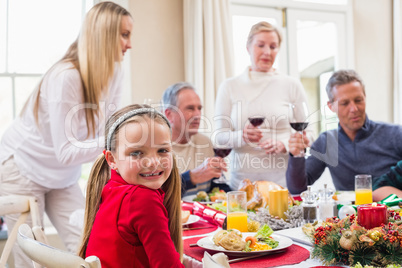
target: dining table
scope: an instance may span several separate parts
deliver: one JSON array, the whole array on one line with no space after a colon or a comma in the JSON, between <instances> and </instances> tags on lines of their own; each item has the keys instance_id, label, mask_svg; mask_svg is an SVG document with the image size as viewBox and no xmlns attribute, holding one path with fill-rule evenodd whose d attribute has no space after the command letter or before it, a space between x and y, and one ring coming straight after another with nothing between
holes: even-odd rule
<instances>
[{"instance_id":1,"label":"dining table","mask_svg":"<svg viewBox=\"0 0 402 268\"><path fill-rule=\"evenodd\" d=\"M313 249L313 244L303 232L301 227L293 228L274 231L273 235L277 237L283 237L292 241L290 246L280 251L269 253L248 259L242 256L234 256L228 254L229 263L231 268L241 267L244 268L266 268L271 267L292 268L325 267L320 260L311 258L311 253ZM190 268L203 268L202 257L203 259L205 250L211 255L218 253L220 251L211 250L198 246L197 242L202 239L206 238L211 238L214 234L222 229L220 225L215 225L199 216L195 221L194 217L190 223L183 225L184 263L185 267ZM355 197L351 192L343 194L347 197L346 204ZM338 265L333 267L350 267Z\"/></svg>"},{"instance_id":2,"label":"dining table","mask_svg":"<svg viewBox=\"0 0 402 268\"><path fill-rule=\"evenodd\" d=\"M299 226L298 228L286 229L274 232L274 235L289 238L292 240L292 245L282 251L264 255L254 258L249 259L237 256L228 256L230 267L234 268L239 267L265 268L272 267L291 268L324 267L320 261L316 259L311 259L310 254L313 246ZM220 227L215 228L197 229L193 229L194 235L191 234L191 230L185 231L187 235L183 236L184 244L184 265L188 268L203 268L202 257L203 259L205 249L196 245L198 240L212 236L217 232L223 228ZM207 224L209 223L201 219L200 218L198 224ZM218 252L207 250L210 255L216 254ZM187 228L191 228L193 224L189 224ZM332 266L335 267L349 267L347 266ZM235 260L235 262L230 262L230 260ZM201 229L205 232L200 233Z\"/></svg>"}]
</instances>

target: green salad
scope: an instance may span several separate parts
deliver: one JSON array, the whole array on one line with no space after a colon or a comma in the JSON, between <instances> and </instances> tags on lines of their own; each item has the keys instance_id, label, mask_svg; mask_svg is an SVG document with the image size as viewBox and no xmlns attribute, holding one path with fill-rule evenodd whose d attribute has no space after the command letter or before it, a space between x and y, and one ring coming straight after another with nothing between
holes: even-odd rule
<instances>
[{"instance_id":1,"label":"green salad","mask_svg":"<svg viewBox=\"0 0 402 268\"><path fill-rule=\"evenodd\" d=\"M273 248L275 248L278 246L279 242L270 237L273 233L274 231L266 224L264 224L258 231L256 235L255 236L257 239L257 241L262 242L267 244Z\"/></svg>"}]
</instances>

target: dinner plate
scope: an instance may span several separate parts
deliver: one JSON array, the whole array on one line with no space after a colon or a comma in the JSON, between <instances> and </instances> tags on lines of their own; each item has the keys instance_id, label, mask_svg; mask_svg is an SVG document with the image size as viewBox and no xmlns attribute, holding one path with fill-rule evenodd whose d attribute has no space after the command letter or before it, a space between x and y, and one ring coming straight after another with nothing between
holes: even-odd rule
<instances>
[{"instance_id":1,"label":"dinner plate","mask_svg":"<svg viewBox=\"0 0 402 268\"><path fill-rule=\"evenodd\" d=\"M273 234L271 237L279 242L278 247L269 250L255 251L246 252L238 251L233 251L227 250L220 246L215 245L212 239L214 237L212 236L205 237L197 241L198 246L211 251L218 252L222 252L226 254L226 255L237 256L260 255L279 253L285 250L293 244L293 242L290 238ZM246 232L242 234L243 239L249 236L253 236L257 233Z\"/></svg>"},{"instance_id":2,"label":"dinner plate","mask_svg":"<svg viewBox=\"0 0 402 268\"><path fill-rule=\"evenodd\" d=\"M355 201L355 192L353 191L338 191L337 194L337 199L338 197L337 203L342 204L350 204Z\"/></svg>"},{"instance_id":3,"label":"dinner plate","mask_svg":"<svg viewBox=\"0 0 402 268\"><path fill-rule=\"evenodd\" d=\"M196 195L187 195L189 196L184 196L182 199L182 200L190 203L194 203L195 201L192 200L196 198ZM215 203L210 201L208 202L200 202L198 203L205 204L211 204Z\"/></svg>"},{"instance_id":4,"label":"dinner plate","mask_svg":"<svg viewBox=\"0 0 402 268\"><path fill-rule=\"evenodd\" d=\"M298 227L296 228L285 229L277 231L274 232L278 235L285 236L292 239L293 241L307 245L312 246L314 246L313 245L310 239L306 236L302 230L302 227Z\"/></svg>"},{"instance_id":5,"label":"dinner plate","mask_svg":"<svg viewBox=\"0 0 402 268\"><path fill-rule=\"evenodd\" d=\"M200 220L200 217L199 216L190 214L190 216L186 223L183 223L183 225L188 225L196 222Z\"/></svg>"}]
</instances>

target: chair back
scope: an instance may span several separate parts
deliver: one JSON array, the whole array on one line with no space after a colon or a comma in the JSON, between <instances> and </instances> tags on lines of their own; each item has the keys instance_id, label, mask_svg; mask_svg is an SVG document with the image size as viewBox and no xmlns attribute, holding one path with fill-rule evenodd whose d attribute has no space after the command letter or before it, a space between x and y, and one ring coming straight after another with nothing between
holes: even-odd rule
<instances>
[{"instance_id":1,"label":"chair back","mask_svg":"<svg viewBox=\"0 0 402 268\"><path fill-rule=\"evenodd\" d=\"M0 196L0 215L4 216L10 214L20 214L20 215L13 229L8 231L8 238L2 252L0 259L0 268L5 267L13 246L16 240L18 228L21 224L25 222L29 214L31 214L32 222L33 226L41 226L40 219L39 210L36 198L30 196L10 195L8 196ZM46 239L44 236L42 239Z\"/></svg>"},{"instance_id":2,"label":"chair back","mask_svg":"<svg viewBox=\"0 0 402 268\"><path fill-rule=\"evenodd\" d=\"M73 254L53 247L35 240L32 230L27 224L22 224L19 228L17 240L19 245L22 250L29 258L35 262L48 268L79 268L83 267L90 268L101 268L101 264L99 258L95 256L90 256L85 259Z\"/></svg>"}]
</instances>

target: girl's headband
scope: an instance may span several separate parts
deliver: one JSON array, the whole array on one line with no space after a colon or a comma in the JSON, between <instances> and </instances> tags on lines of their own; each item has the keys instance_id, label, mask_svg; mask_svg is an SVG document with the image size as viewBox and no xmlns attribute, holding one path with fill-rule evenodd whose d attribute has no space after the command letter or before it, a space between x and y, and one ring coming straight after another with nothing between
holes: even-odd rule
<instances>
[{"instance_id":1,"label":"girl's headband","mask_svg":"<svg viewBox=\"0 0 402 268\"><path fill-rule=\"evenodd\" d=\"M171 127L170 123L168 120L162 113L153 108L138 108L140 109L135 109L128 112L123 115L116 120L110 128L108 134L106 142L106 150L111 150L111 138L114 132L118 126L128 119L136 115L143 114L152 113L156 113L162 117L166 122L170 129Z\"/></svg>"}]
</instances>

